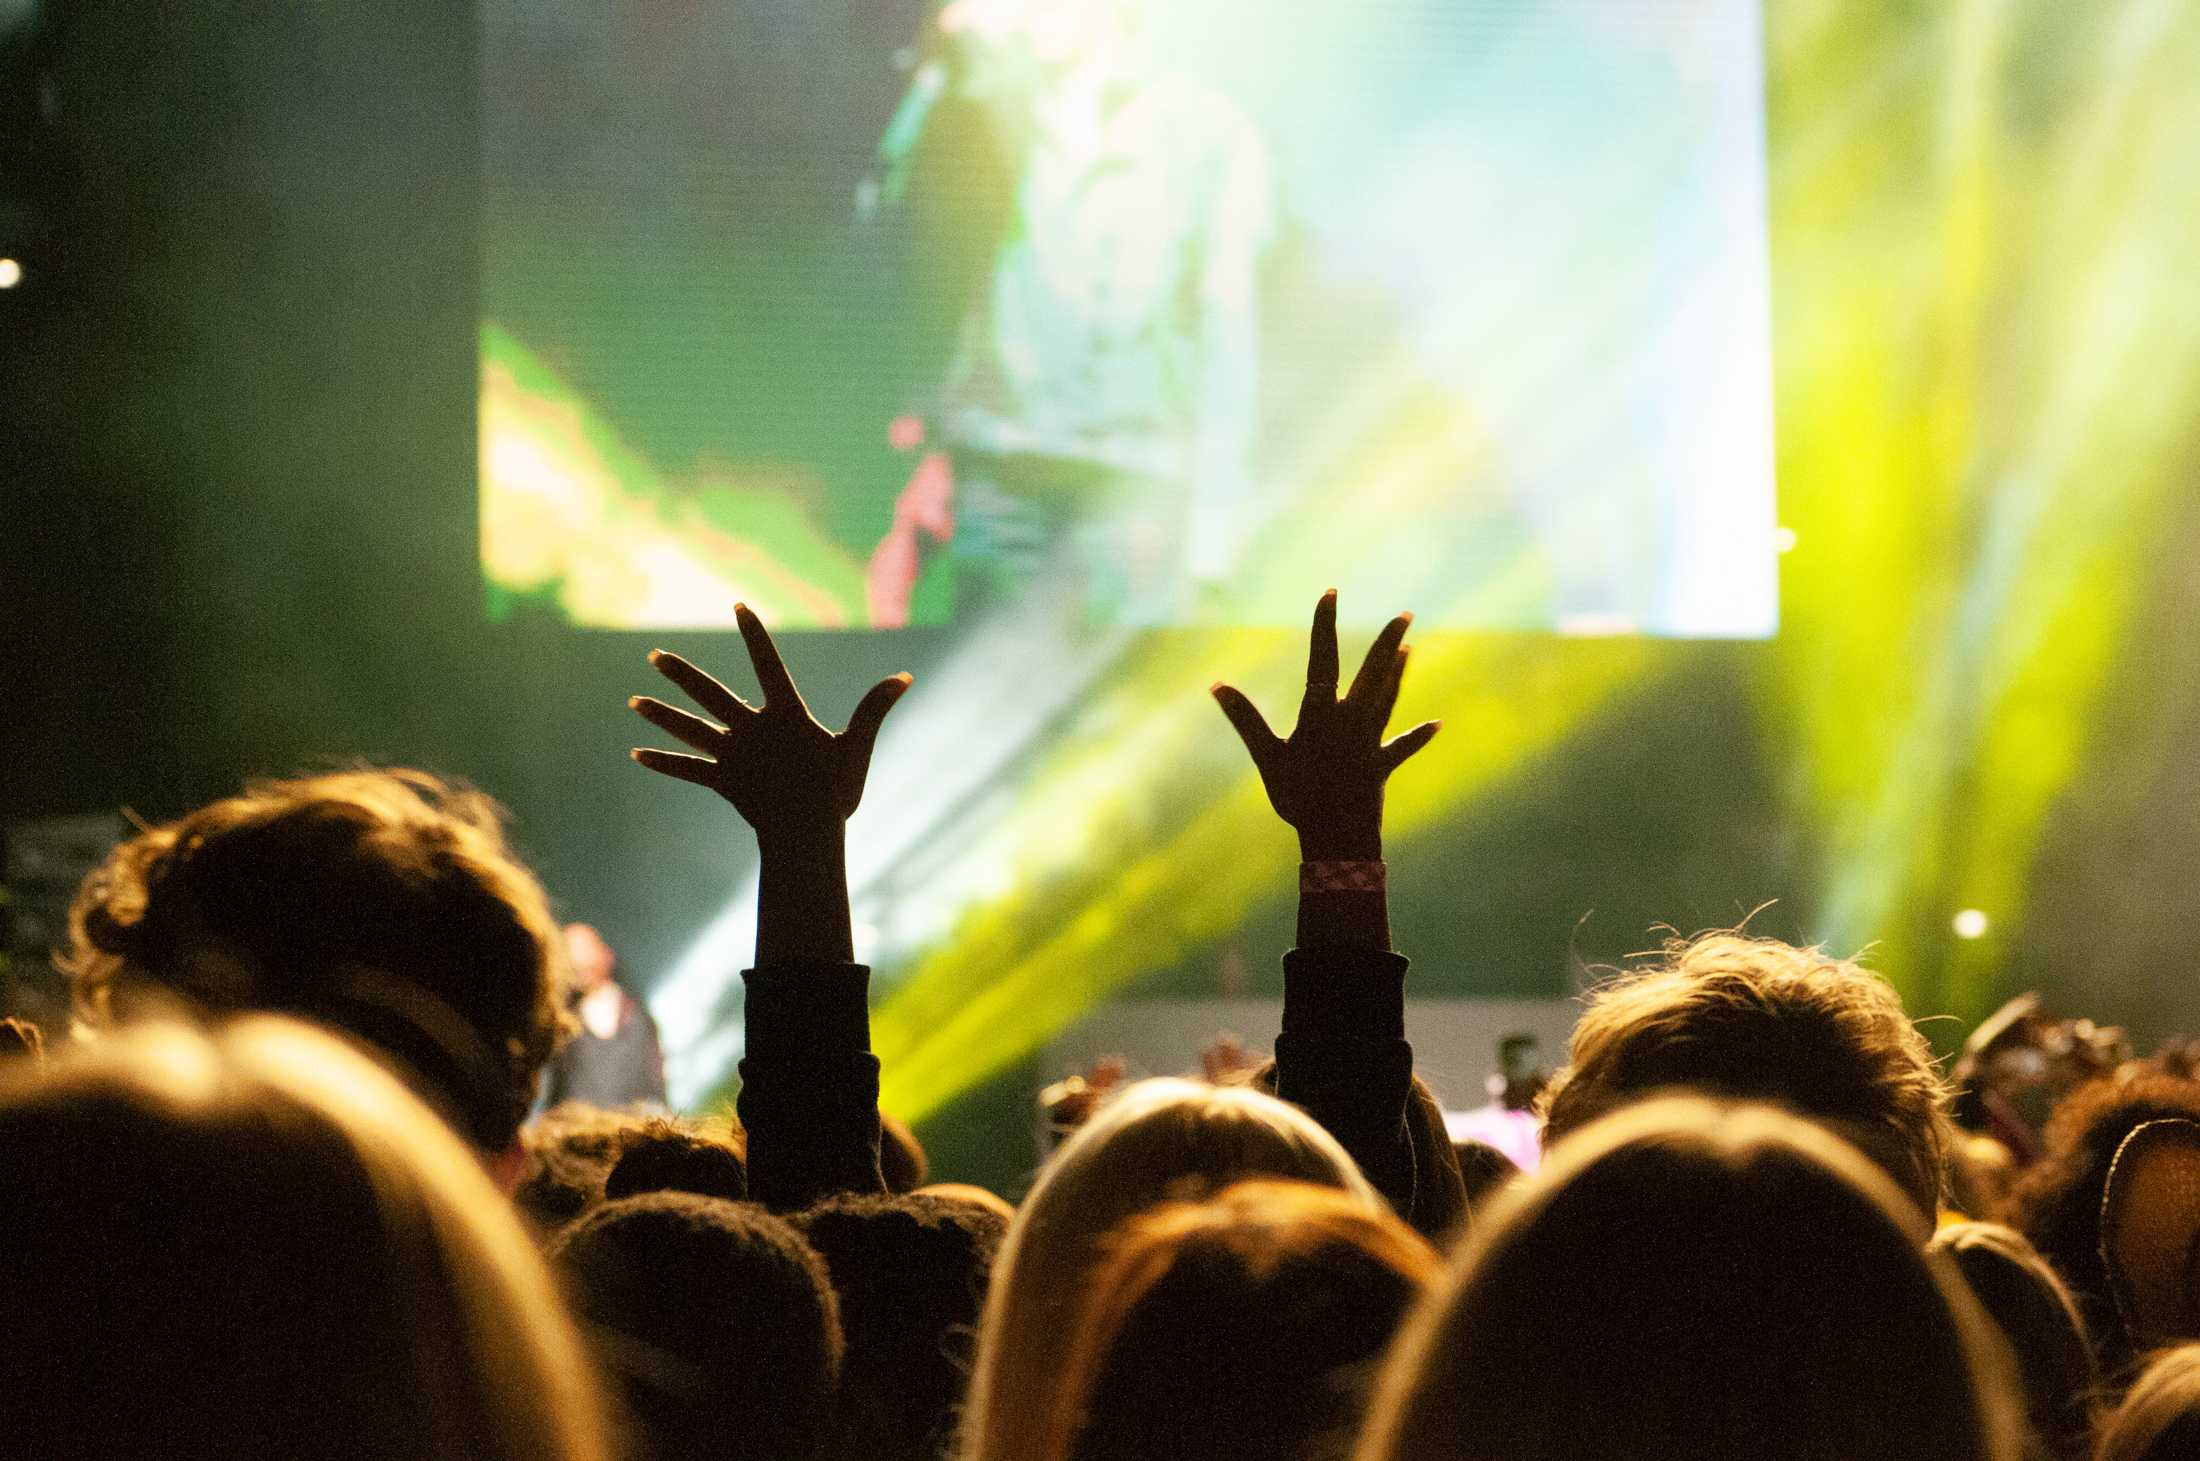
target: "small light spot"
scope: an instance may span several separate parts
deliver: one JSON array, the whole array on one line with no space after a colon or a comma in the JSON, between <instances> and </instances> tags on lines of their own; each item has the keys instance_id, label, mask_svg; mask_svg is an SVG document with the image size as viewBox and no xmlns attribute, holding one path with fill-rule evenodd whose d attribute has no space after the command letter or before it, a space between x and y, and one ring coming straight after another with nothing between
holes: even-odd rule
<instances>
[{"instance_id":1,"label":"small light spot","mask_svg":"<svg viewBox=\"0 0 2200 1461\"><path fill-rule=\"evenodd\" d=\"M1989 917L1984 911L1977 909L1964 909L1956 914L1951 923L1956 937L1967 940L1975 940L1984 936L1991 926Z\"/></svg>"},{"instance_id":2,"label":"small light spot","mask_svg":"<svg viewBox=\"0 0 2200 1461\"><path fill-rule=\"evenodd\" d=\"M1798 534L1791 528L1782 526L1776 529L1774 537L1774 544L1777 552L1784 555L1793 551L1798 543Z\"/></svg>"},{"instance_id":3,"label":"small light spot","mask_svg":"<svg viewBox=\"0 0 2200 1461\"><path fill-rule=\"evenodd\" d=\"M24 272L20 263L12 258L0 257L0 289L14 288L22 281Z\"/></svg>"}]
</instances>

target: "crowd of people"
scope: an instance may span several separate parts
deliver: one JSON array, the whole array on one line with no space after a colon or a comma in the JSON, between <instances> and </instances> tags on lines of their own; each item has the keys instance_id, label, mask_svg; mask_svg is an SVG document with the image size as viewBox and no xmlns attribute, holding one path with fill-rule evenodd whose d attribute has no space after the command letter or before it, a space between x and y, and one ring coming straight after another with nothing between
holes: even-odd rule
<instances>
[{"instance_id":1,"label":"crowd of people","mask_svg":"<svg viewBox=\"0 0 2200 1461\"><path fill-rule=\"evenodd\" d=\"M1736 931L1677 941L1589 994L1565 1062L1539 1097L1546 1157L1529 1176L1489 1149L1455 1149L1403 1034L1407 959L1390 946L1383 787L1438 727L1385 736L1408 660L1408 615L1391 621L1341 688L1333 594L1315 610L1305 697L1286 735L1228 685L1213 691L1301 850L1298 926L1272 1058L1119 1085L1080 1103L1020 1203L932 1176L909 1130L884 1117L846 894L846 830L904 675L873 688L838 735L813 718L761 623L736 614L763 694L753 707L678 655L650 659L709 718L645 697L632 708L689 751L637 750L642 767L719 793L756 832L762 867L737 1110L703 1119L566 1101L540 1111L545 1071L577 1027L567 966L597 957L559 927L486 798L414 771L363 771L260 784L129 839L83 885L63 953L78 1030L0 1029L0 1438L19 1455L967 1461L1569 1461L1616 1457L2108 1461L2200 1455L2200 1083L2181 1045L2138 1060L2120 1035L2020 1002L1981 1028L1946 1075L1889 984L1854 963ZM581 1014L601 1041L629 1027L615 993Z\"/></svg>"}]
</instances>

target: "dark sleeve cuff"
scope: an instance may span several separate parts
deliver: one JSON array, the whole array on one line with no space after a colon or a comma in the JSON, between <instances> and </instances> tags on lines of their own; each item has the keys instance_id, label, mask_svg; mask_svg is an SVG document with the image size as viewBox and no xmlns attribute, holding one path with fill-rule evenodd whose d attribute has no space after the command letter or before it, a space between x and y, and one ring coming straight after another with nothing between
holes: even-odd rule
<instances>
[{"instance_id":1,"label":"dark sleeve cuff","mask_svg":"<svg viewBox=\"0 0 2200 1461\"><path fill-rule=\"evenodd\" d=\"M1284 960L1285 994L1282 1022L1283 1036L1342 1042L1403 1040L1404 1036L1404 989L1409 960L1393 951L1355 948L1304 948L1287 953Z\"/></svg>"},{"instance_id":2,"label":"dark sleeve cuff","mask_svg":"<svg viewBox=\"0 0 2200 1461\"><path fill-rule=\"evenodd\" d=\"M746 1058L770 1063L810 1058L822 1053L869 1052L868 967L860 964L786 962L744 971L745 997Z\"/></svg>"}]
</instances>

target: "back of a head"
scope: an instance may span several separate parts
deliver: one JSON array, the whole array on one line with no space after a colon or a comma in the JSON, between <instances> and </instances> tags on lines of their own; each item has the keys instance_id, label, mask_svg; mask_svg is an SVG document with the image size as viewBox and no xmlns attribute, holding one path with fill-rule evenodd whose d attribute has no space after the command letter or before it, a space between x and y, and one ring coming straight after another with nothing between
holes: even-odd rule
<instances>
[{"instance_id":1,"label":"back of a head","mask_svg":"<svg viewBox=\"0 0 2200 1461\"><path fill-rule=\"evenodd\" d=\"M2001 1216L2034 1245L2069 1288L2088 1327L2104 1372L2122 1373L2136 1356L2113 1299L2111 1282L2102 1254L2102 1209L2114 1156L2127 1137L2145 1123L2169 1119L2200 1119L2200 1083L2174 1076L2148 1075L2131 1080L2103 1077L2073 1090L2057 1106L2044 1127L2042 1158L2020 1176Z\"/></svg>"},{"instance_id":2,"label":"back of a head","mask_svg":"<svg viewBox=\"0 0 2200 1461\"><path fill-rule=\"evenodd\" d=\"M1413 1195L1400 1215L1433 1243L1447 1246L1464 1230L1469 1214L1467 1190L1458 1158L1445 1124L1443 1105L1418 1073L1410 1078L1403 1123L1412 1165ZM1270 1056L1227 1078L1228 1083L1249 1085L1271 1096L1278 1093L1278 1063Z\"/></svg>"},{"instance_id":3,"label":"back of a head","mask_svg":"<svg viewBox=\"0 0 2200 1461\"><path fill-rule=\"evenodd\" d=\"M2155 1356L2101 1428L2095 1455L2098 1461L2187 1461L2200 1454L2200 1344L2180 1346Z\"/></svg>"},{"instance_id":4,"label":"back of a head","mask_svg":"<svg viewBox=\"0 0 2200 1461\"><path fill-rule=\"evenodd\" d=\"M1772 940L1722 932L1669 944L1658 964L1625 974L1592 992L1571 1039L1568 1062L1542 1097L1547 1141L1552 1143L1631 1102L1653 1095L1681 1092L1781 1106L1831 1128L1883 1168L1928 1220L1938 1208L1945 1155L1954 1143L1948 1092L1929 1045L1909 1021L1891 985L1853 963Z\"/></svg>"},{"instance_id":5,"label":"back of a head","mask_svg":"<svg viewBox=\"0 0 2200 1461\"><path fill-rule=\"evenodd\" d=\"M2014 1230L1995 1223L1955 1223L1940 1228L1929 1246L1952 1261L1970 1291L2007 1341L2022 1380L2035 1454L2061 1461L2081 1461L2089 1453L2094 1423L2094 1401L2099 1379L2089 1337L2070 1293L2032 1244Z\"/></svg>"},{"instance_id":6,"label":"back of a head","mask_svg":"<svg viewBox=\"0 0 2200 1461\"><path fill-rule=\"evenodd\" d=\"M819 1453L843 1348L837 1307L823 1261L789 1224L751 1205L679 1192L658 1192L604 1202L564 1229L549 1249L580 1319L654 1461L706 1456L759 1461L802 1461Z\"/></svg>"},{"instance_id":7,"label":"back of a head","mask_svg":"<svg viewBox=\"0 0 2200 1461\"><path fill-rule=\"evenodd\" d=\"M217 1041L179 1025L148 1025L69 1053L40 1078L0 1077L0 1168L9 1174L0 1223L0 1350L10 1357L0 1419L11 1455L138 1456L521 1458L593 1458L605 1454L600 1404L581 1346L538 1257L470 1151L389 1076L338 1041L302 1025L262 1017L233 1024Z\"/></svg>"},{"instance_id":8,"label":"back of a head","mask_svg":"<svg viewBox=\"0 0 2200 1461\"><path fill-rule=\"evenodd\" d=\"M1470 1138L1453 1142L1455 1160L1460 1170L1469 1214L1478 1213L1510 1183L1521 1175L1519 1166L1504 1152L1484 1141Z\"/></svg>"},{"instance_id":9,"label":"back of a head","mask_svg":"<svg viewBox=\"0 0 2200 1461\"><path fill-rule=\"evenodd\" d=\"M825 1260L838 1300L846 1348L835 1418L840 1452L872 1461L941 1457L950 1449L972 1361L977 1326L1008 1218L987 1208L952 1197L851 1195L834 1198L795 1217L793 1222Z\"/></svg>"},{"instance_id":10,"label":"back of a head","mask_svg":"<svg viewBox=\"0 0 2200 1461\"><path fill-rule=\"evenodd\" d=\"M1035 1454L1062 1369L1075 1309L1108 1233L1124 1220L1164 1201L1199 1198L1239 1180L1264 1176L1299 1180L1342 1190L1377 1211L1383 1202L1336 1140L1301 1110L1254 1090L1170 1078L1137 1082L1112 1097L1046 1164L1011 1225L988 1297L964 1427L962 1454L977 1461L1018 1461Z\"/></svg>"},{"instance_id":11,"label":"back of a head","mask_svg":"<svg viewBox=\"0 0 2200 1461\"><path fill-rule=\"evenodd\" d=\"M1375 1212L1337 1190L1290 1182L1240 1182L1204 1203L1168 1205L1133 1219L1113 1238L1078 1319L1043 1461L1235 1461L1254 1456L1282 1461L1345 1455L1358 1428L1375 1366L1412 1303L1439 1278L1442 1264L1425 1240L1387 1212Z\"/></svg>"},{"instance_id":12,"label":"back of a head","mask_svg":"<svg viewBox=\"0 0 2200 1461\"><path fill-rule=\"evenodd\" d=\"M652 1117L619 1134L616 1154L603 1179L603 1196L615 1199L657 1191L681 1191L742 1202L748 1196L745 1136L729 1123Z\"/></svg>"},{"instance_id":13,"label":"back of a head","mask_svg":"<svg viewBox=\"0 0 2200 1461\"><path fill-rule=\"evenodd\" d=\"M391 1056L422 1094L485 1151L508 1147L534 1096L534 1081L563 1028L556 986L562 943L541 888L509 851L493 801L416 771L357 771L261 783L128 840L85 880L70 913L70 949L62 956L80 1016L95 1026L177 1003L198 1012L274 1011L324 1022Z\"/></svg>"},{"instance_id":14,"label":"back of a head","mask_svg":"<svg viewBox=\"0 0 2200 1461\"><path fill-rule=\"evenodd\" d=\"M564 1102L531 1119L519 1134L525 1163L511 1194L514 1204L540 1235L553 1233L602 1199L604 1180L618 1157L621 1136L647 1118L577 1102Z\"/></svg>"},{"instance_id":15,"label":"back of a head","mask_svg":"<svg viewBox=\"0 0 2200 1461\"><path fill-rule=\"evenodd\" d=\"M1997 1339L1953 1272L1918 1246L1908 1203L1879 1170L1822 1128L1764 1107L1726 1107L1678 1098L1638 1104L1558 1146L1543 1174L1515 1188L1483 1221L1443 1288L1418 1314L1392 1355L1360 1454L1361 1461L1551 1461L1624 1455L1639 1461L1780 1457L1795 1461L2011 1461L2021 1431Z\"/></svg>"}]
</instances>

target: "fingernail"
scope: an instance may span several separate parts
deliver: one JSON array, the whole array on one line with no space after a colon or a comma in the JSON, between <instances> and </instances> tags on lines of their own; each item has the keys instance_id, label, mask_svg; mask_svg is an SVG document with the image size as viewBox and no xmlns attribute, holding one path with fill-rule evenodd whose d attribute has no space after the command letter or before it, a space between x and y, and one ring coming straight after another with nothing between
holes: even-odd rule
<instances>
[{"instance_id":1,"label":"fingernail","mask_svg":"<svg viewBox=\"0 0 2200 1461\"><path fill-rule=\"evenodd\" d=\"M913 673L906 671L898 673L894 678L901 682L905 687L913 683Z\"/></svg>"},{"instance_id":2,"label":"fingernail","mask_svg":"<svg viewBox=\"0 0 2200 1461\"><path fill-rule=\"evenodd\" d=\"M627 704L630 709L638 709L642 702L642 697L636 696L630 696L627 700Z\"/></svg>"},{"instance_id":3,"label":"fingernail","mask_svg":"<svg viewBox=\"0 0 2200 1461\"><path fill-rule=\"evenodd\" d=\"M1414 614L1410 611L1404 611L1397 617L1405 624L1410 626L1414 620Z\"/></svg>"},{"instance_id":4,"label":"fingernail","mask_svg":"<svg viewBox=\"0 0 2200 1461\"><path fill-rule=\"evenodd\" d=\"M642 752L640 748L632 748L628 753L630 759L638 763L642 760Z\"/></svg>"},{"instance_id":5,"label":"fingernail","mask_svg":"<svg viewBox=\"0 0 2200 1461\"><path fill-rule=\"evenodd\" d=\"M667 653L661 649L651 649L646 657L648 662L652 665L657 664Z\"/></svg>"},{"instance_id":6,"label":"fingernail","mask_svg":"<svg viewBox=\"0 0 2200 1461\"><path fill-rule=\"evenodd\" d=\"M1208 693L1212 696L1218 696L1224 687L1223 682L1217 681L1211 684L1208 688Z\"/></svg>"},{"instance_id":7,"label":"fingernail","mask_svg":"<svg viewBox=\"0 0 2200 1461\"><path fill-rule=\"evenodd\" d=\"M734 607L735 612L737 616L747 615L751 612L748 607L744 602L737 602Z\"/></svg>"}]
</instances>

